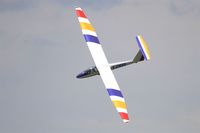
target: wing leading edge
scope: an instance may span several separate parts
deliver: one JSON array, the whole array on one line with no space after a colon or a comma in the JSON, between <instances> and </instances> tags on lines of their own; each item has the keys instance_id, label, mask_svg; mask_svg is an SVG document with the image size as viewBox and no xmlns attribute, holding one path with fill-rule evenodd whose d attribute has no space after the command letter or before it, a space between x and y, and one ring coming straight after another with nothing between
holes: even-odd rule
<instances>
[{"instance_id":1,"label":"wing leading edge","mask_svg":"<svg viewBox=\"0 0 200 133\"><path fill-rule=\"evenodd\" d=\"M121 118L124 122L128 122L129 120L126 104L123 96L117 83L113 73L110 68L109 64L105 55L102 47L95 31L95 30L87 18L85 14L81 8L76 8L76 14L77 14L81 29L84 37L92 56L97 68L104 83L111 100L119 114Z\"/></svg>"}]
</instances>

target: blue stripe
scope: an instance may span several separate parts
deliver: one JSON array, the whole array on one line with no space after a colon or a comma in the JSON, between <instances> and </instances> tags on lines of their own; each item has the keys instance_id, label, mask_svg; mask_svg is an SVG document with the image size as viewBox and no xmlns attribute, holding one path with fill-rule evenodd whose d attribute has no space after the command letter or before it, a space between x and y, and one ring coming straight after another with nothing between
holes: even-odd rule
<instances>
[{"instance_id":1,"label":"blue stripe","mask_svg":"<svg viewBox=\"0 0 200 133\"><path fill-rule=\"evenodd\" d=\"M139 40L138 37L139 36L136 36L136 40L141 51L146 60L147 60L146 54L145 53L141 45L142 45Z\"/></svg>"},{"instance_id":2,"label":"blue stripe","mask_svg":"<svg viewBox=\"0 0 200 133\"><path fill-rule=\"evenodd\" d=\"M123 98L123 96L121 92L121 91L110 88L107 88L107 90L109 94L109 96L118 96Z\"/></svg>"},{"instance_id":3,"label":"blue stripe","mask_svg":"<svg viewBox=\"0 0 200 133\"><path fill-rule=\"evenodd\" d=\"M87 43L88 42L92 42L100 44L100 43L97 37L90 35L84 35L84 37Z\"/></svg>"}]
</instances>

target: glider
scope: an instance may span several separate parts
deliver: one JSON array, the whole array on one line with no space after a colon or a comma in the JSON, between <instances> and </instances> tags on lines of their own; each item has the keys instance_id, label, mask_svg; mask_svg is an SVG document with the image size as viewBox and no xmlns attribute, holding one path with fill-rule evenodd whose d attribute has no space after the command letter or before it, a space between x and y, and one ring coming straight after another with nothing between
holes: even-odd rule
<instances>
[{"instance_id":1,"label":"glider","mask_svg":"<svg viewBox=\"0 0 200 133\"><path fill-rule=\"evenodd\" d=\"M91 77L96 75L100 75L104 83L111 100L119 114L122 120L126 123L130 120L129 119L126 105L125 100L120 89L112 71L112 70L129 65L135 63L145 60L150 60L150 55L147 44L146 43L141 35L136 36L136 40L140 49L136 55L133 60L126 61L115 63L109 64L103 50L94 28L93 27L90 22L87 18L83 10L79 7L77 9L76 7L76 12L84 38L87 44L92 56L96 66L90 68L84 71L77 75L77 78L86 78Z\"/></svg>"}]
</instances>

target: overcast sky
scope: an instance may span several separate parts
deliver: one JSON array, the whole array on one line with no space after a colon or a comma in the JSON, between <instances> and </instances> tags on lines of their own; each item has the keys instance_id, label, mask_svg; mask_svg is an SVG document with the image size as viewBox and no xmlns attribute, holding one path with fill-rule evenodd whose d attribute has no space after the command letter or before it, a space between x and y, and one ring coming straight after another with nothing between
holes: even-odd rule
<instances>
[{"instance_id":1,"label":"overcast sky","mask_svg":"<svg viewBox=\"0 0 200 133\"><path fill-rule=\"evenodd\" d=\"M79 1L75 0L0 0L0 133L102 133L106 132L115 133L195 133L200 132L200 54L200 4L199 0L156 0L152 1L146 0L83 0ZM138 50L137 44L134 37L140 33L148 43L152 59L151 61L139 63L134 65L119 69L114 71L115 76L124 95L127 103L130 121L127 125L123 123L112 104L100 76L81 80L75 78L76 75L89 67L94 65L94 63L81 33L80 28L74 9L76 6L81 6L92 23L96 30L105 52L110 63L131 59L133 59Z\"/></svg>"}]
</instances>

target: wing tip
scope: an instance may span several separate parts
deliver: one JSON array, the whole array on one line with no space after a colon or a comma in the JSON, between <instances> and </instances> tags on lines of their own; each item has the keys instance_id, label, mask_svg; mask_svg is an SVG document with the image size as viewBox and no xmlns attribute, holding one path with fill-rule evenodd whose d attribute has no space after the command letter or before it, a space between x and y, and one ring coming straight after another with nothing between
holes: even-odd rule
<instances>
[{"instance_id":1,"label":"wing tip","mask_svg":"<svg viewBox=\"0 0 200 133\"><path fill-rule=\"evenodd\" d=\"M81 7L77 7L79 6L75 7L75 10L81 10L82 11Z\"/></svg>"},{"instance_id":2,"label":"wing tip","mask_svg":"<svg viewBox=\"0 0 200 133\"><path fill-rule=\"evenodd\" d=\"M130 120L128 119L123 119L124 124L125 123L129 123Z\"/></svg>"},{"instance_id":3,"label":"wing tip","mask_svg":"<svg viewBox=\"0 0 200 133\"><path fill-rule=\"evenodd\" d=\"M128 113L123 112L119 112L119 114L124 123L128 123L129 122L129 118Z\"/></svg>"},{"instance_id":4,"label":"wing tip","mask_svg":"<svg viewBox=\"0 0 200 133\"><path fill-rule=\"evenodd\" d=\"M84 12L81 8L82 7L76 7L75 9L77 16L83 18L87 18Z\"/></svg>"}]
</instances>

